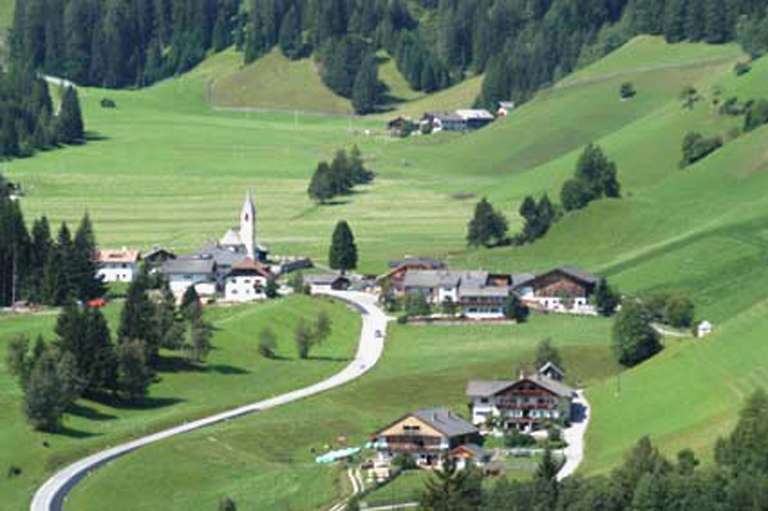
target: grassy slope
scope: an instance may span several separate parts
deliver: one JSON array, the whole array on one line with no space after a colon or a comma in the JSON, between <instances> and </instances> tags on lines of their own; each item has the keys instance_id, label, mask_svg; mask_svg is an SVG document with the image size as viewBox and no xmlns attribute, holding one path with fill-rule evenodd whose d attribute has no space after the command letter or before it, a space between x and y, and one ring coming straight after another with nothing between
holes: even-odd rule
<instances>
[{"instance_id":1,"label":"grassy slope","mask_svg":"<svg viewBox=\"0 0 768 511\"><path fill-rule=\"evenodd\" d=\"M211 309L206 313L216 329L207 371L203 372L168 368L160 373L160 382L152 387L150 398L143 407L112 406L81 400L73 414L67 416L64 434L50 435L32 432L25 423L21 411L21 393L15 381L0 361L0 469L5 471L13 464L23 469L22 477L6 480L0 487L0 498L4 510L24 510L33 491L55 467L120 440L229 407L242 404L314 382L340 369L354 351L360 322L359 317L341 305L303 297L252 306ZM293 330L300 316L312 321L319 309L327 310L332 318L334 330L332 338L315 352L315 356L328 358L302 361L296 359L293 341ZM12 336L22 333L33 335L40 333L50 336L56 316L51 313L37 316L0 316L0 352ZM286 360L268 361L259 356L257 350L258 331L268 325L277 334L279 354ZM109 306L108 315L114 326L118 313L117 306ZM46 440L52 445L47 449L41 443Z\"/></svg>"},{"instance_id":2,"label":"grassy slope","mask_svg":"<svg viewBox=\"0 0 768 511\"><path fill-rule=\"evenodd\" d=\"M221 62L224 76L216 77L212 83L210 102L218 107L246 107L285 110L309 111L336 114L352 114L352 109L349 100L336 95L323 84L312 59L292 61L283 56L277 49L260 59L246 66L241 66L242 54L230 49L212 58Z\"/></svg>"},{"instance_id":3,"label":"grassy slope","mask_svg":"<svg viewBox=\"0 0 768 511\"><path fill-rule=\"evenodd\" d=\"M472 377L507 377L520 362L531 359L535 342L558 331L555 341L562 347L566 364L574 378L604 379L616 372L606 340L609 322L601 319L573 319L549 316L536 318L528 324L517 326L471 326L455 328L412 326L393 326L382 361L369 375L338 390L295 404L169 441L132 454L90 477L70 496L68 508L83 511L108 507L114 511L168 509L203 510L212 508L222 495L232 495L241 508L262 510L316 509L337 498L338 468L314 465L312 449L323 453L341 435L347 436L353 445L364 442L370 433L408 410L421 406L447 405L462 413L466 410L464 392L466 380ZM169 484L153 484L159 477ZM141 503L130 496L142 494Z\"/></svg>"}]
</instances>

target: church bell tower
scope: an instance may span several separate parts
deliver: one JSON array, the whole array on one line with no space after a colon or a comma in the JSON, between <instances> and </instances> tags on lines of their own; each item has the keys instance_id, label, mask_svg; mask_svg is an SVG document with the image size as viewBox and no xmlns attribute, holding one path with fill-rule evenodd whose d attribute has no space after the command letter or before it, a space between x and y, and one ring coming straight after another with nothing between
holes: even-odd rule
<instances>
[{"instance_id":1,"label":"church bell tower","mask_svg":"<svg viewBox=\"0 0 768 511\"><path fill-rule=\"evenodd\" d=\"M250 189L246 195L240 217L240 237L247 254L251 259L256 260L255 254L256 232L256 213Z\"/></svg>"}]
</instances>

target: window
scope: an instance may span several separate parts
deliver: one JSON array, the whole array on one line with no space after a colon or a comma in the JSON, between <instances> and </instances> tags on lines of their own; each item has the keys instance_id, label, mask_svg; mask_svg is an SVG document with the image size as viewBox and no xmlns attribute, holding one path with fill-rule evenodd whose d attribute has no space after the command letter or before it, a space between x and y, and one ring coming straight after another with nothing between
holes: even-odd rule
<instances>
[{"instance_id":1,"label":"window","mask_svg":"<svg viewBox=\"0 0 768 511\"><path fill-rule=\"evenodd\" d=\"M403 429L405 432L416 432L420 431L420 426L416 425L405 425L404 424Z\"/></svg>"},{"instance_id":2,"label":"window","mask_svg":"<svg viewBox=\"0 0 768 511\"><path fill-rule=\"evenodd\" d=\"M481 403L486 404L489 402L488 398L481 398L480 401Z\"/></svg>"}]
</instances>

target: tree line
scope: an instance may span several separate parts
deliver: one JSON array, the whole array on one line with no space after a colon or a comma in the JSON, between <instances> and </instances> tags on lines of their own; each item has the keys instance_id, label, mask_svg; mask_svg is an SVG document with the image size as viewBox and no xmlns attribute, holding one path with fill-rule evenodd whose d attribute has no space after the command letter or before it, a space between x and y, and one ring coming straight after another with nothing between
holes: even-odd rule
<instances>
[{"instance_id":1,"label":"tree line","mask_svg":"<svg viewBox=\"0 0 768 511\"><path fill-rule=\"evenodd\" d=\"M624 462L607 474L589 477L574 476L559 482L556 477L559 466L548 448L530 481L502 479L492 485L482 485L482 476L477 469L458 471L451 461L428 478L421 495L419 510L428 511L622 511L668 510L735 511L768 508L768 394L759 389L747 399L739 415L739 420L730 434L715 441L715 463L704 467L691 449L682 449L672 461L662 454L648 437L641 438L625 456Z\"/></svg>"},{"instance_id":2,"label":"tree line","mask_svg":"<svg viewBox=\"0 0 768 511\"><path fill-rule=\"evenodd\" d=\"M47 82L30 71L26 70L6 72L0 68L0 159L32 156L36 151L52 149L63 144L78 144L84 142L85 130L77 90L71 87L64 87L61 91L61 105L58 111L55 110Z\"/></svg>"},{"instance_id":3,"label":"tree line","mask_svg":"<svg viewBox=\"0 0 768 511\"><path fill-rule=\"evenodd\" d=\"M62 308L54 328L55 339L47 343L40 335L33 343L26 335L19 336L9 343L6 362L11 374L16 376L23 393L23 411L33 428L45 431L61 430L64 415L81 396L106 403L116 399L130 403L139 401L148 395L150 385L156 380L156 373L162 366L160 348L183 351L191 364L203 363L211 347L212 328L203 320L201 305L193 290L185 295L181 307L177 308L173 294L161 277L152 277L145 271L131 284L120 318L115 343L106 319L98 308L78 305L71 300Z\"/></svg>"},{"instance_id":4,"label":"tree line","mask_svg":"<svg viewBox=\"0 0 768 511\"><path fill-rule=\"evenodd\" d=\"M334 92L354 100L358 113L370 112L380 100L383 91L375 75L375 54L383 49L394 59L399 70L414 89L433 93L475 74L486 73L478 104L493 107L498 100L524 101L541 88L584 64L596 60L638 34L658 34L673 42L685 40L719 43L737 40L752 54L761 55L768 47L768 23L764 4L758 0L412 0L249 0L248 8L240 9L240 0L29 0L17 3L11 35L12 61L49 74L63 76L82 84L115 87L142 86L189 69L210 53L233 45L242 51L247 64L275 48L291 59L313 56L319 63L323 80Z\"/></svg>"},{"instance_id":5,"label":"tree line","mask_svg":"<svg viewBox=\"0 0 768 511\"><path fill-rule=\"evenodd\" d=\"M18 201L13 201L7 198L0 198L0 282L0 305L8 306L19 299L59 307L73 300L86 301L103 296L106 290L103 283L96 275L96 265L94 259L97 248L92 224L86 212L73 236L66 222L62 223L54 240L47 217L43 216L33 222L31 234L27 229Z\"/></svg>"}]
</instances>

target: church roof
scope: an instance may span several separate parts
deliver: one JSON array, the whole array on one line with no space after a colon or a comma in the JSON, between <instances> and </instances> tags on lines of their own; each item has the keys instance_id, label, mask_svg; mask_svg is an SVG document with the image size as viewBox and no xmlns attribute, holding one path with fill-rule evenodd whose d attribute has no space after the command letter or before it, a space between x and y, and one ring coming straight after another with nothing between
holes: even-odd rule
<instances>
[{"instance_id":1,"label":"church roof","mask_svg":"<svg viewBox=\"0 0 768 511\"><path fill-rule=\"evenodd\" d=\"M232 228L227 230L221 239L219 244L226 246L241 245L243 244L238 228Z\"/></svg>"}]
</instances>

